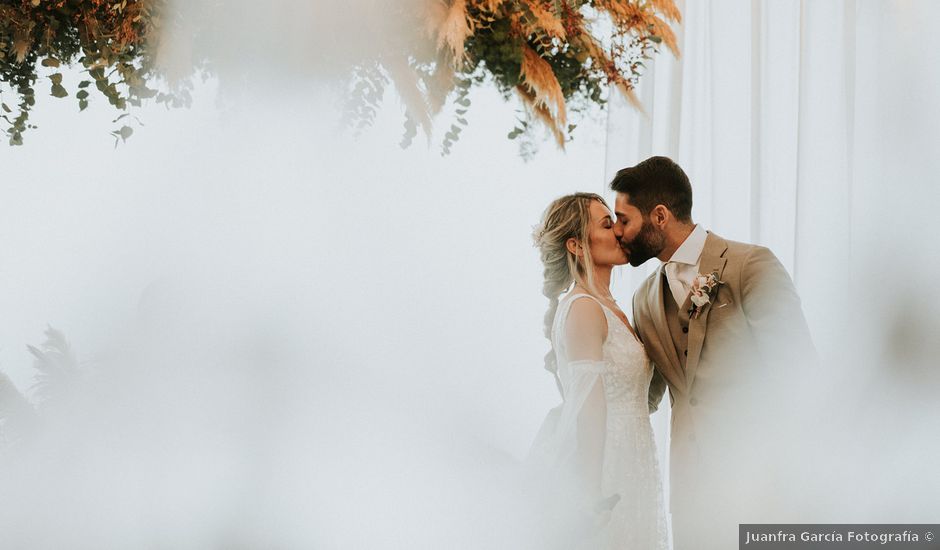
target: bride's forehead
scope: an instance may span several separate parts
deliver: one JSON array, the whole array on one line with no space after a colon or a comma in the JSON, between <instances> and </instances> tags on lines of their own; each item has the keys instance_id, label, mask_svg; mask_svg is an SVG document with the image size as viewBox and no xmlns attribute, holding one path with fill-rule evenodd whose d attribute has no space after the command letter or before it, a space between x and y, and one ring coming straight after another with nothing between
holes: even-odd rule
<instances>
[{"instance_id":1,"label":"bride's forehead","mask_svg":"<svg viewBox=\"0 0 940 550\"><path fill-rule=\"evenodd\" d=\"M599 220L605 217L611 217L612 214L608 208L604 204L596 200L592 200L590 207L590 214L592 220Z\"/></svg>"}]
</instances>

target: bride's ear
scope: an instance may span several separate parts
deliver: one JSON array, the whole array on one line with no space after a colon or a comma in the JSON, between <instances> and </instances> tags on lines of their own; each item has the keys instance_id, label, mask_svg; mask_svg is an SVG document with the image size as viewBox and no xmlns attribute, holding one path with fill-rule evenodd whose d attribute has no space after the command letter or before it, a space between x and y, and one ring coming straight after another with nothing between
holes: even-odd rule
<instances>
[{"instance_id":1,"label":"bride's ear","mask_svg":"<svg viewBox=\"0 0 940 550\"><path fill-rule=\"evenodd\" d=\"M583 256L583 250L581 245L578 240L572 237L566 241L566 247L569 252L574 255L578 257Z\"/></svg>"}]
</instances>

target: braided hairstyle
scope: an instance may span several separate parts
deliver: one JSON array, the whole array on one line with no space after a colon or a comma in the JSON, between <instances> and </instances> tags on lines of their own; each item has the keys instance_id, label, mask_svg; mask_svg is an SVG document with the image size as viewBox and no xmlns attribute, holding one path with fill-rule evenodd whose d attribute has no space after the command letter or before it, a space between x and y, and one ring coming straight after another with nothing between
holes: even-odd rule
<instances>
[{"instance_id":1,"label":"braided hairstyle","mask_svg":"<svg viewBox=\"0 0 940 550\"><path fill-rule=\"evenodd\" d=\"M559 198L552 202L544 212L541 223L537 226L533 237L544 267L544 279L542 292L550 301L549 308L544 317L544 336L551 341L551 332L560 297L576 283L581 284L591 295L598 296L594 283L594 271L588 239L590 224L590 206L593 201L597 201L609 208L603 198L597 194L579 192ZM553 347L545 356L545 368L557 376L557 362ZM568 250L566 242L571 238L577 239L583 250L583 256L579 257Z\"/></svg>"}]
</instances>

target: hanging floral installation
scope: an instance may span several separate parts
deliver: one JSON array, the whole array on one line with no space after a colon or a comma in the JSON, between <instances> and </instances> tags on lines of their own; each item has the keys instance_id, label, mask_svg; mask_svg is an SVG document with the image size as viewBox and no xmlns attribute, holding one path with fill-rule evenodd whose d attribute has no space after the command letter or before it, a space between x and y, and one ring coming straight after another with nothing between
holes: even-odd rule
<instances>
[{"instance_id":1,"label":"hanging floral installation","mask_svg":"<svg viewBox=\"0 0 940 550\"><path fill-rule=\"evenodd\" d=\"M432 0L422 16L426 40L431 44L413 44L408 54L394 53L357 67L350 89L347 112L354 125L360 128L371 123L386 86L392 84L405 104L405 135L401 146L408 147L421 128L430 139L433 120L451 100L454 119L443 139L442 152L446 155L468 123L469 91L475 86L492 81L508 101L515 94L523 108L523 115L508 136L511 140L530 132L536 122L548 129L560 147L570 140L575 126L571 117L593 105L605 105L610 89L618 89L635 107L641 108L634 92L646 60L652 58L662 43L676 56L680 55L670 22L679 23L682 16L672 0Z\"/></svg>"},{"instance_id":2,"label":"hanging floral installation","mask_svg":"<svg viewBox=\"0 0 940 550\"><path fill-rule=\"evenodd\" d=\"M45 80L52 97L63 98L73 95L81 111L87 107L95 90L119 111L125 111L114 122L125 119L128 105L139 106L143 100L151 98L171 106L186 105L191 97L185 85L168 92L157 91L152 84L156 76L154 52L159 44L159 28L164 20L164 2L157 0L7 0L0 4L0 112L10 144L21 146L26 129L36 128L29 121L30 110L35 105L38 82ZM87 77L72 86L65 82L58 67L80 64ZM116 140L128 138L134 131L126 122L112 133Z\"/></svg>"},{"instance_id":3,"label":"hanging floral installation","mask_svg":"<svg viewBox=\"0 0 940 550\"><path fill-rule=\"evenodd\" d=\"M374 3L363 0L349 5L361 27L355 30L370 39L360 50L343 52L330 45L345 27L332 28L315 5L301 5L320 27L310 27L303 54L309 64L324 59L333 60L348 77L345 112L352 125L361 129L372 123L386 90L392 87L405 105L403 146L409 146L420 131L430 140L433 123L445 113L452 118L442 138L442 152L447 155L467 124L471 90L482 85L494 85L507 100L516 97L521 110L507 137L532 143L535 128L546 127L560 147L570 140L580 115L608 100L611 90L618 90L639 107L634 91L646 62L664 45L678 56L677 41L670 25L681 21L674 0L398 0L382 3L378 14ZM212 68L238 66L242 58L258 56L237 48L207 48L214 36L233 34L223 26L237 15L221 3L195 4L165 0L5 0L0 2L0 122L11 145L21 145L27 130L35 128L29 117L40 89L57 98L71 98L82 111L97 97L102 97L119 112L113 134L117 143L133 134L128 109L150 99L173 107L189 104L192 75L212 75ZM295 68L299 54L285 36L282 54L288 71ZM166 75L174 50L181 50L186 61L180 74ZM75 71L60 71L60 66L80 67L81 78L69 83ZM248 2L244 7L265 10Z\"/></svg>"}]
</instances>

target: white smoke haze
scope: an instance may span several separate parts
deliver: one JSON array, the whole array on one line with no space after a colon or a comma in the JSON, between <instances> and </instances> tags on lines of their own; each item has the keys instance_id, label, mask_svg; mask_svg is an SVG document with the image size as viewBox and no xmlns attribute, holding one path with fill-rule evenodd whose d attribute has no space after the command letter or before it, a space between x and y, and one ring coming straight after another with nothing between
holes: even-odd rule
<instances>
[{"instance_id":1,"label":"white smoke haze","mask_svg":"<svg viewBox=\"0 0 940 550\"><path fill-rule=\"evenodd\" d=\"M14 402L0 429L8 440L0 455L0 548L535 548L564 547L565 522L541 515L544 501L528 488L520 463L543 416L558 400L552 379L543 370L541 271L529 234L549 200L574 190L604 190L604 124L589 118L563 154L546 141L534 162L524 164L506 137L516 109L490 87L473 92L469 126L448 158L419 138L411 149L398 149L403 114L399 98L389 91L374 125L357 140L342 130L338 107L347 67L416 35L401 36L400 18L423 4L364 0L331 3L285 1L180 4L184 14L166 61L185 75L187 64L206 58L215 77L196 81L192 110L140 109L145 127L112 152L108 110L94 104L81 116L57 101L40 98L34 118L40 126L22 148L0 150L5 173L0 204L0 308L0 371L0 409ZM839 337L816 342L822 360L786 419L798 428L753 467L768 474L752 491L755 510L816 522L935 522L940 483L937 398L940 319L931 300L940 269L931 233L937 199L929 143L898 137L886 143L855 143L872 151L855 169L861 221L853 229L853 264L831 266L835 277L846 277L845 294L805 302L810 320L838 317L844 324ZM41 345L47 324L61 330L71 347L78 376L43 403L31 388L35 369L25 344ZM937 121L916 111L927 104L924 92L893 115L864 118L881 132L927 136ZM37 405L34 414L12 395L12 385ZM901 83L871 92L902 98ZM921 89L938 90L937 75L928 76ZM783 496L798 503L780 511Z\"/></svg>"},{"instance_id":2,"label":"white smoke haze","mask_svg":"<svg viewBox=\"0 0 940 550\"><path fill-rule=\"evenodd\" d=\"M298 61L308 74L294 70L293 62L263 45L280 43L283 28L296 30L309 6L299 2L267 13L272 21L249 39L246 64L238 65L245 35L234 31L259 15L254 3L245 3L245 19L231 22L212 51L226 52L219 78L196 86L191 111L140 110L144 126L113 154L104 121L113 115L94 105L79 119L55 102L40 102L30 146L1 153L11 170L4 207L6 310L20 313L5 320L2 367L25 394L32 383L31 359L23 346L40 343L47 323L63 331L73 347L84 379L61 398L38 407L41 424L8 447L2 460L0 518L3 546L25 548L442 547L455 540L470 546L525 547L532 539L514 518L527 510L505 467L523 454L544 412L555 403L553 382L542 374L540 271L528 235L547 201L574 186L603 178L602 155L588 137L566 157L546 147L545 167L532 176L503 137L509 129L476 122L490 109L497 119L511 121L513 112L492 89L474 96L473 124L448 160L420 141L408 151L398 150L403 115L392 93L376 125L357 142L339 130L340 76L329 67L320 76L317 59ZM296 49L337 51L371 41L353 26L334 22L347 16L345 4L329 15L346 43L316 44L298 32ZM544 391L519 419L519 388L526 379L539 381ZM525 322L503 315L507 292L534 306ZM452 173L450 163L468 166L481 154L500 172ZM528 281L517 281L520 261L530 266Z\"/></svg>"},{"instance_id":3,"label":"white smoke haze","mask_svg":"<svg viewBox=\"0 0 940 550\"><path fill-rule=\"evenodd\" d=\"M434 40L425 29L423 16L434 4L429 0L353 0L341 3L303 2L296 0L278 0L262 3L245 0L221 0L212 2L175 2L169 4L163 27L166 34L160 38L161 56L168 66L187 66L207 59L214 73L293 80L312 77L322 81L324 76L335 76L348 71L350 64L376 58L388 52L387 47Z\"/></svg>"}]
</instances>

